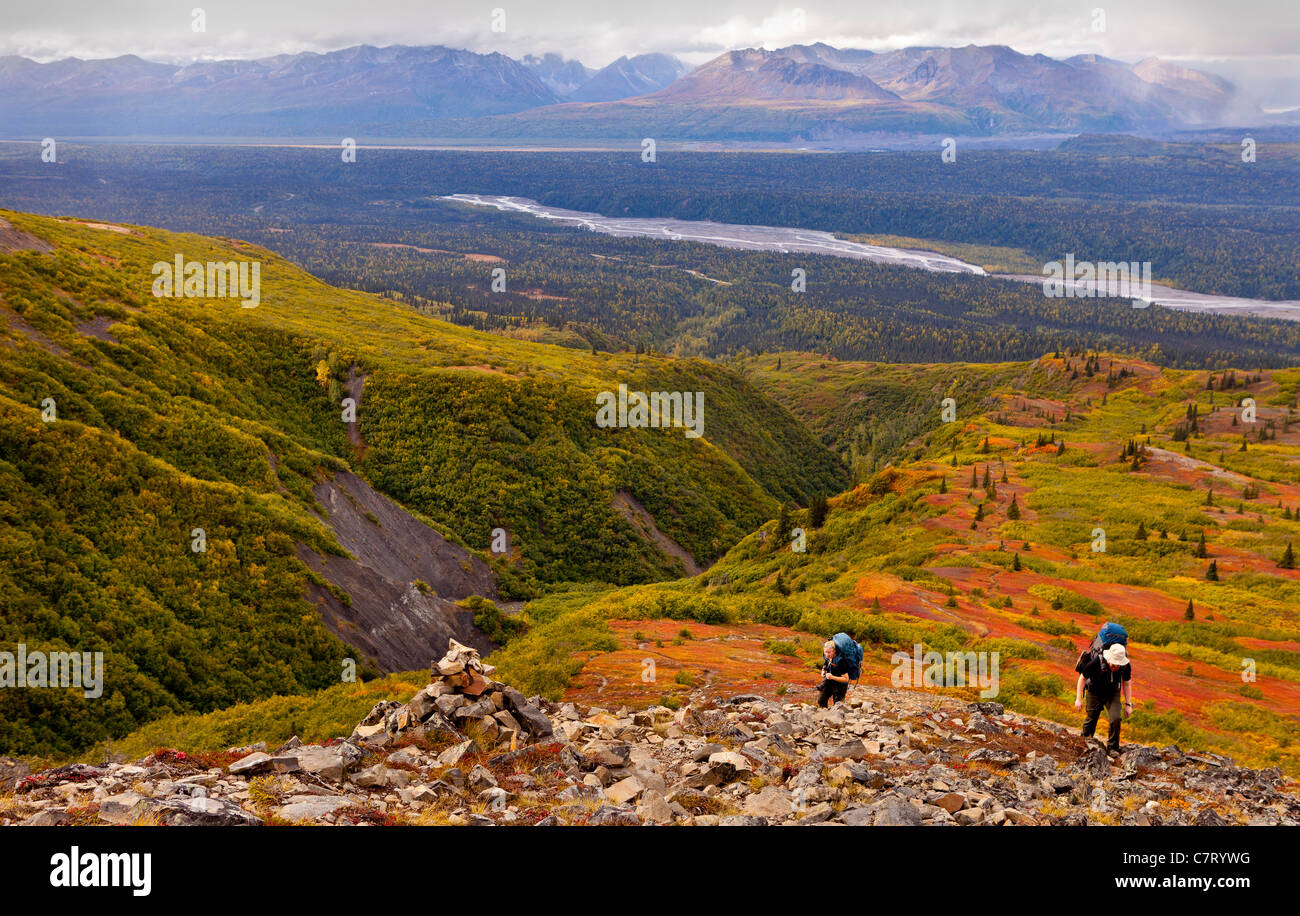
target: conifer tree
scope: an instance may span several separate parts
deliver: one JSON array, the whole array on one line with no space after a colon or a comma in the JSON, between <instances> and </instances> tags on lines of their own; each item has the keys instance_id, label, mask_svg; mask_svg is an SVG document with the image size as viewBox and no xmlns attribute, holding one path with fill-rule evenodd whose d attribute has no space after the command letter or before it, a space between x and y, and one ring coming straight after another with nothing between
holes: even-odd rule
<instances>
[{"instance_id":1,"label":"conifer tree","mask_svg":"<svg viewBox=\"0 0 1300 916\"><path fill-rule=\"evenodd\" d=\"M774 539L774 548L779 550L783 548L789 540L791 531L789 512L786 504L782 502L780 508Z\"/></svg>"},{"instance_id":2,"label":"conifer tree","mask_svg":"<svg viewBox=\"0 0 1300 916\"><path fill-rule=\"evenodd\" d=\"M824 495L818 495L811 500L809 512L810 520L810 526L813 528L820 528L824 523L829 511L827 499Z\"/></svg>"}]
</instances>

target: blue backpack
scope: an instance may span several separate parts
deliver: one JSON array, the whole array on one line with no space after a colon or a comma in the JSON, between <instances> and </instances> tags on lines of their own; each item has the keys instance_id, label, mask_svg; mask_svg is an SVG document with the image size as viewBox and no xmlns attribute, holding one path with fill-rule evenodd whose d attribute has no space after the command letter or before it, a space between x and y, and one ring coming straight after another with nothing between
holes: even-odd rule
<instances>
[{"instance_id":1,"label":"blue backpack","mask_svg":"<svg viewBox=\"0 0 1300 916\"><path fill-rule=\"evenodd\" d=\"M834 635L833 640L835 644L837 653L845 658L849 666L849 676L851 680L859 679L861 672L861 665L863 658L863 651L861 646L846 633L841 632Z\"/></svg>"},{"instance_id":2,"label":"blue backpack","mask_svg":"<svg viewBox=\"0 0 1300 916\"><path fill-rule=\"evenodd\" d=\"M1090 647L1092 651L1100 652L1113 645L1118 644L1127 646L1127 632L1121 625L1111 622L1106 622L1101 628Z\"/></svg>"}]
</instances>

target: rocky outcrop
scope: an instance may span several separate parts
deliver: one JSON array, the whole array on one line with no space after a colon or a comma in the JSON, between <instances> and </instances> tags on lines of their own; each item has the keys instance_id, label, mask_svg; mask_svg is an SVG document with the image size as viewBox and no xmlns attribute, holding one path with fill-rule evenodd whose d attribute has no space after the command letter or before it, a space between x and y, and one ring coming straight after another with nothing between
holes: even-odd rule
<instances>
[{"instance_id":1,"label":"rocky outcrop","mask_svg":"<svg viewBox=\"0 0 1300 916\"><path fill-rule=\"evenodd\" d=\"M612 711L529 699L501 682L471 647L452 642L427 685L405 703L378 703L349 736L320 745L233 748L224 767L168 751L131 764L72 765L23 777L0 822L51 825L77 823L247 824L665 825L731 826L844 824L849 826L1204 825L1300 824L1300 796L1279 771L1241 768L1225 757L1131 744L1113 760L1100 744L1054 724L1006 711L996 703L967 704L907 691L855 686L847 702L829 710L741 695L722 701L699 693L686 707Z\"/></svg>"},{"instance_id":2,"label":"rocky outcrop","mask_svg":"<svg viewBox=\"0 0 1300 916\"><path fill-rule=\"evenodd\" d=\"M5 219L0 218L0 253L9 254L21 251L35 251L41 253L49 253L54 251L54 246L44 240L24 231L18 229Z\"/></svg>"},{"instance_id":3,"label":"rocky outcrop","mask_svg":"<svg viewBox=\"0 0 1300 916\"><path fill-rule=\"evenodd\" d=\"M320 555L300 545L297 556L335 588L310 586L311 594L331 632L375 661L385 671L420 669L452 639L486 652L494 646L473 624L473 613L455 602L477 594L491 599L497 596L495 578L487 564L460 545L453 543L350 472L342 471L313 487L313 496L326 512L322 518L350 556Z\"/></svg>"}]
</instances>

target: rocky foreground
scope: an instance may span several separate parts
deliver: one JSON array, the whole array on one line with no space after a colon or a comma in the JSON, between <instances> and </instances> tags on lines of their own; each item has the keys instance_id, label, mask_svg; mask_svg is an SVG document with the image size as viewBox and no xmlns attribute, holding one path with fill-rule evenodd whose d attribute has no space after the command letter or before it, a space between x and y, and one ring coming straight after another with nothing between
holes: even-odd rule
<instances>
[{"instance_id":1,"label":"rocky foreground","mask_svg":"<svg viewBox=\"0 0 1300 916\"><path fill-rule=\"evenodd\" d=\"M259 745L206 756L162 750L134 763L74 764L32 774L19 763L0 759L0 824L39 825L93 824L246 825L276 824L565 825L1037 825L1058 824L1207 825L1300 823L1300 792L1275 769L1255 771L1216 755L1130 745L1113 761L1102 746L1056 724L1004 711L998 703L968 703L916 692L856 686L845 703L829 710L743 695L719 701L698 695L680 709L608 710L546 703L496 681L474 650L455 643L434 669L432 682L404 704L380 703L347 738L307 746L294 739L271 752Z\"/></svg>"}]
</instances>

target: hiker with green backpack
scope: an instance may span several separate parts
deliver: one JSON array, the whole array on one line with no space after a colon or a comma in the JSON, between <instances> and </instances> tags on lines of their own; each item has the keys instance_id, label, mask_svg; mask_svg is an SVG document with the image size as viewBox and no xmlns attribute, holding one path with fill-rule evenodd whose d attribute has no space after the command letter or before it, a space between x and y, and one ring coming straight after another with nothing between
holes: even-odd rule
<instances>
[{"instance_id":1,"label":"hiker with green backpack","mask_svg":"<svg viewBox=\"0 0 1300 916\"><path fill-rule=\"evenodd\" d=\"M1087 697L1085 717L1081 734L1086 739L1094 735L1101 713L1105 709L1108 717L1107 753L1116 754L1120 753L1120 734L1122 715L1131 717L1133 712L1131 689L1131 665L1127 653L1127 633L1118 623L1106 622L1089 648L1080 655L1075 668L1079 675L1077 682L1075 708L1084 708L1085 688Z\"/></svg>"},{"instance_id":2,"label":"hiker with green backpack","mask_svg":"<svg viewBox=\"0 0 1300 916\"><path fill-rule=\"evenodd\" d=\"M821 670L822 680L819 686L818 707L828 707L844 700L851 682L856 681L860 677L863 654L861 646L847 634L841 632L825 642L823 648L824 663Z\"/></svg>"}]
</instances>

